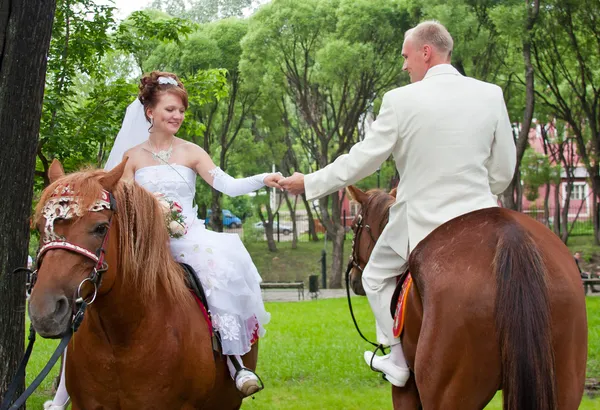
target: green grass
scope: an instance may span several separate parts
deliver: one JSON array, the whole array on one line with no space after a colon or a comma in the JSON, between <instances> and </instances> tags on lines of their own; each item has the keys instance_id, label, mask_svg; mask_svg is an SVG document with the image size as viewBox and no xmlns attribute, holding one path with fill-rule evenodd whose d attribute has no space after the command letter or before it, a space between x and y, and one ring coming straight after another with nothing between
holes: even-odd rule
<instances>
[{"instance_id":1,"label":"green grass","mask_svg":"<svg viewBox=\"0 0 600 410\"><path fill-rule=\"evenodd\" d=\"M267 386L254 400L245 400L243 410L340 409L391 409L390 385L370 370L363 362L362 353L370 347L359 338L352 324L345 299L329 299L315 301L280 303L267 303L267 308L272 314L272 321L267 327L267 333L261 343L258 371ZM587 302L590 334L588 376L600 377L600 298L588 297ZM43 366L58 342L38 339L28 371L27 384ZM366 298L353 297L358 322L368 338L374 338L373 320ZM50 376L27 404L30 409L40 410L45 400L49 399L52 380ZM585 397L580 409L588 410L600 408L600 398L592 399ZM486 409L502 409L500 392ZM59 374L56 367L51 376Z\"/></svg>"},{"instance_id":2,"label":"green grass","mask_svg":"<svg viewBox=\"0 0 600 410\"><path fill-rule=\"evenodd\" d=\"M323 249L323 242L305 242L299 243L297 249L291 249L291 242L281 242L277 244L278 252L269 252L267 246L266 242L250 242L245 245L264 281L304 281L307 287L309 275L321 275L321 253ZM328 275L331 275L332 251L332 244L328 240L326 248L327 253L326 258ZM345 241L343 262L346 263L351 251L351 241Z\"/></svg>"}]
</instances>

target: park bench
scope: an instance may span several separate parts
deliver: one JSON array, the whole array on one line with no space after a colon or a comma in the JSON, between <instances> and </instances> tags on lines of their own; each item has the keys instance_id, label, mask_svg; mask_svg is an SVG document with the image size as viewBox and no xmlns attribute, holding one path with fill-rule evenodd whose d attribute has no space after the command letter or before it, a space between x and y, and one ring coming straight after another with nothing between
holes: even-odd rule
<instances>
[{"instance_id":1,"label":"park bench","mask_svg":"<svg viewBox=\"0 0 600 410\"><path fill-rule=\"evenodd\" d=\"M585 294L588 294L588 292L591 288L592 285L596 286L600 286L600 278L593 278L589 279L582 279L582 280L584 286Z\"/></svg>"},{"instance_id":2,"label":"park bench","mask_svg":"<svg viewBox=\"0 0 600 410\"><path fill-rule=\"evenodd\" d=\"M301 297L304 301L304 283L301 281L292 282L278 281L274 281L272 282L262 282L260 285L261 289L265 290L266 289L297 289L298 293L298 301Z\"/></svg>"}]
</instances>

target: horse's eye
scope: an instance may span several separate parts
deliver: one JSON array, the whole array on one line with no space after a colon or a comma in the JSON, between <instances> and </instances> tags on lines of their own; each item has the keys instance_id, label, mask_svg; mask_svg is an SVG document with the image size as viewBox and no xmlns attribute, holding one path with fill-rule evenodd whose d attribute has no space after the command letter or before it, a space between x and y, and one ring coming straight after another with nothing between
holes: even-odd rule
<instances>
[{"instance_id":1,"label":"horse's eye","mask_svg":"<svg viewBox=\"0 0 600 410\"><path fill-rule=\"evenodd\" d=\"M99 225L94 229L93 233L96 235L102 236L106 235L106 234L108 230L108 225L104 224L100 225Z\"/></svg>"}]
</instances>

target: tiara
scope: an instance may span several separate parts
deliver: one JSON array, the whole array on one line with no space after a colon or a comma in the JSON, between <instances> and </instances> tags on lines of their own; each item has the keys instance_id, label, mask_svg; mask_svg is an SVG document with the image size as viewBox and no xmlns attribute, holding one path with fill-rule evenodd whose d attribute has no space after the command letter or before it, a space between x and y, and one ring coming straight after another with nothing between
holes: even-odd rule
<instances>
[{"instance_id":1,"label":"tiara","mask_svg":"<svg viewBox=\"0 0 600 410\"><path fill-rule=\"evenodd\" d=\"M174 79L172 77L168 77L162 76L160 77L158 77L158 83L161 84L170 84L176 86L178 86L178 82Z\"/></svg>"}]
</instances>

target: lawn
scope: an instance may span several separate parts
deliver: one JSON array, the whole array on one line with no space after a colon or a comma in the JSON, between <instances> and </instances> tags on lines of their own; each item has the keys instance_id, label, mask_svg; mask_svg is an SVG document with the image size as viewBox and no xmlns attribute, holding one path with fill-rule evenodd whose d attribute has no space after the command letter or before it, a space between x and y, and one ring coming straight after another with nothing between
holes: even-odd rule
<instances>
[{"instance_id":1,"label":"lawn","mask_svg":"<svg viewBox=\"0 0 600 410\"><path fill-rule=\"evenodd\" d=\"M391 396L389 384L368 369L362 359L362 352L369 347L356 334L349 316L345 298L302 302L268 303L267 308L272 314L272 321L262 342L258 371L266 385L266 389L244 404L243 410L340 409L391 409ZM590 296L587 300L590 334L590 359L588 363L588 375L596 378L600 375L600 298ZM57 342L39 339L28 371L27 383L29 383L46 362ZM354 302L358 320L368 337L373 338L373 320L365 298L354 297ZM49 378L28 402L29 409L42 409L42 403L50 397L51 379ZM580 409L600 409L600 398L592 399L585 397ZM499 394L486 409L501 409L501 399Z\"/></svg>"},{"instance_id":2,"label":"lawn","mask_svg":"<svg viewBox=\"0 0 600 410\"><path fill-rule=\"evenodd\" d=\"M321 275L321 253L324 248L323 242L300 242L297 249L291 249L291 242L281 242L277 244L278 252L269 252L267 246L266 242L250 242L245 244L264 281L304 281L307 287L309 275ZM325 247L326 251L327 273L329 278L331 274L332 250L332 245L329 240ZM344 244L344 265L350 254L352 241L348 240Z\"/></svg>"}]
</instances>

